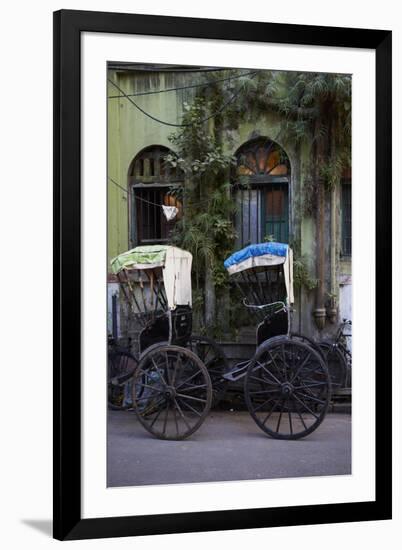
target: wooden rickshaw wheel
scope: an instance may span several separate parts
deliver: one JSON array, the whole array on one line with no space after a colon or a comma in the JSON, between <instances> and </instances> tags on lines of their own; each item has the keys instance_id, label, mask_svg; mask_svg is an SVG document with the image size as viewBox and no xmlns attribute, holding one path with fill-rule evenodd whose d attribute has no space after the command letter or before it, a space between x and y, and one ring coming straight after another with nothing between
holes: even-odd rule
<instances>
[{"instance_id":1,"label":"wooden rickshaw wheel","mask_svg":"<svg viewBox=\"0 0 402 550\"><path fill-rule=\"evenodd\" d=\"M325 359L325 355L323 351L320 346L320 344L316 342L312 339L306 336L299 333L291 332L289 336L293 339L303 342L309 345L323 356L324 360Z\"/></svg>"},{"instance_id":2,"label":"wooden rickshaw wheel","mask_svg":"<svg viewBox=\"0 0 402 550\"><path fill-rule=\"evenodd\" d=\"M253 359L248 368L245 379L245 396L248 409L251 415L259 427L270 436L277 439L299 439L312 433L323 421L329 405L331 394L331 385L327 366L321 354L308 344L297 339L293 339L286 336L280 336L268 340L259 346Z\"/></svg>"},{"instance_id":3,"label":"wooden rickshaw wheel","mask_svg":"<svg viewBox=\"0 0 402 550\"><path fill-rule=\"evenodd\" d=\"M131 405L124 403L127 380L119 384L119 378L124 379L133 374L138 364L138 362L135 356L126 350L113 349L108 351L108 407L112 410L120 410L128 407Z\"/></svg>"},{"instance_id":4,"label":"wooden rickshaw wheel","mask_svg":"<svg viewBox=\"0 0 402 550\"><path fill-rule=\"evenodd\" d=\"M347 371L347 363L345 358L341 351L330 342L319 342L319 347L325 359L327 364L333 390L334 394L338 390L340 390L346 387Z\"/></svg>"},{"instance_id":5,"label":"wooden rickshaw wheel","mask_svg":"<svg viewBox=\"0 0 402 550\"><path fill-rule=\"evenodd\" d=\"M153 346L145 351L141 358L133 378L133 403L138 419L148 432L159 439L172 440L182 440L193 434L203 423L210 409L212 400L212 384L207 369L200 359L188 349L182 347L163 344Z\"/></svg>"}]
</instances>

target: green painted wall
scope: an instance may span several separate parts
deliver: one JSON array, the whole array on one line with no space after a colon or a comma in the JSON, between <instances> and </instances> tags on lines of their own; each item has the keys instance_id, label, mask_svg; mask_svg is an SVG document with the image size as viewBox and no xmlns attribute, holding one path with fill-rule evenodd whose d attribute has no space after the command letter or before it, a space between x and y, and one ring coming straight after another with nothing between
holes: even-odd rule
<instances>
[{"instance_id":1,"label":"green painted wall","mask_svg":"<svg viewBox=\"0 0 402 550\"><path fill-rule=\"evenodd\" d=\"M128 174L131 163L137 154L144 148L151 145L162 145L171 147L168 137L175 132L175 128L161 124L145 116L125 98L118 99L109 97L119 95L119 91L109 82L108 87L108 157L108 176L127 190ZM187 86L201 81L201 76L199 72L174 73L124 72L109 71L109 77L127 94L146 92L168 88ZM128 200L127 194L108 179L108 258L112 258L130 246L129 237ZM170 123L181 123L184 102L192 103L195 93L194 89L151 95L137 96L132 98L141 108L155 117ZM259 134L275 139L279 133L279 119L273 115L260 118L258 125L248 123L240 125L239 130L233 133L233 145L227 144L226 151L234 152L243 143ZM284 143L279 142L289 154L290 144ZM212 71L211 79L218 77Z\"/></svg>"},{"instance_id":2,"label":"green painted wall","mask_svg":"<svg viewBox=\"0 0 402 550\"><path fill-rule=\"evenodd\" d=\"M128 174L131 163L137 154L144 148L150 145L162 145L170 147L168 137L176 128L163 125L149 118L136 109L126 98L119 99L111 98L108 102L108 176L117 182L121 186L127 190ZM125 93L129 94L189 85L201 80L199 73L176 73L122 72L110 71L109 76ZM109 259L126 250L130 247L129 236L128 203L128 195L108 179L108 255ZM194 90L180 90L182 91L133 97L134 101L143 109L158 118L171 123L180 123L182 114L183 103L192 101ZM118 90L109 82L108 87L108 96L115 96L119 94Z\"/></svg>"}]
</instances>

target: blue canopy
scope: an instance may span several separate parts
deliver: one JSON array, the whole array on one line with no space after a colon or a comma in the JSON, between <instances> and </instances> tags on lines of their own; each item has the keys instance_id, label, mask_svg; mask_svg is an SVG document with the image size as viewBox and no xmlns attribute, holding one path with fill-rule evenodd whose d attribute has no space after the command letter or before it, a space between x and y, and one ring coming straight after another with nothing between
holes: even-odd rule
<instances>
[{"instance_id":1,"label":"blue canopy","mask_svg":"<svg viewBox=\"0 0 402 550\"><path fill-rule=\"evenodd\" d=\"M293 253L288 244L273 242L265 242L267 243L252 244L234 253L225 260L224 265L230 275L234 275L243 271L263 267L269 267L282 264L287 292L288 301L291 305L294 301L293 288Z\"/></svg>"},{"instance_id":2,"label":"blue canopy","mask_svg":"<svg viewBox=\"0 0 402 550\"><path fill-rule=\"evenodd\" d=\"M250 258L267 255L275 256L284 258L283 262L287 256L289 247L287 244L275 242L265 242L267 243L252 244L239 251L235 252L225 260L224 267L227 269Z\"/></svg>"}]
</instances>

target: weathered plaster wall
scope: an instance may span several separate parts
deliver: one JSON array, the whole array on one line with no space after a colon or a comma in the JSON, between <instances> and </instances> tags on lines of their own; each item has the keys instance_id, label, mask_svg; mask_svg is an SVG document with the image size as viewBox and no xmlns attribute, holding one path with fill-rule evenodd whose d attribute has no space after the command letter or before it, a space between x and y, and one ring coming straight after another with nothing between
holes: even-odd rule
<instances>
[{"instance_id":1,"label":"weathered plaster wall","mask_svg":"<svg viewBox=\"0 0 402 550\"><path fill-rule=\"evenodd\" d=\"M311 276L315 278L316 250L316 224L313 218L304 214L302 207L308 161L310 151L307 146L296 146L282 138L280 131L280 119L276 114L268 114L259 117L257 123L244 122L231 132L230 137L224 144L225 151L233 153L244 143L259 136L265 136L278 142L288 154L291 163L290 206L290 238L295 242L300 242L300 254L309 260ZM129 168L134 158L144 148L151 145L171 146L168 137L177 129L159 123L144 115L125 98L110 98L108 104L108 175L126 190ZM109 71L109 77L128 94L186 86L199 82L202 78L199 72L133 72ZM108 259L130 248L129 231L129 203L127 193L108 180ZM192 103L196 89L189 89L157 94L137 96L132 99L143 109L155 117L174 124L180 123L185 102ZM293 318L294 330L319 339L334 331L335 326L328 322L321 335L316 327L312 314L315 306L314 291L296 290L295 312ZM343 284L342 312L348 308L350 289L345 289L344 281L351 282L351 260L340 260L340 199L339 191L336 197L336 262L335 271L338 291L341 277ZM325 214L325 241L326 287L329 292L331 287L330 236L331 219L330 194L327 192ZM118 90L109 82L108 96L120 95ZM210 79L218 78L212 71Z\"/></svg>"},{"instance_id":2,"label":"weathered plaster wall","mask_svg":"<svg viewBox=\"0 0 402 550\"><path fill-rule=\"evenodd\" d=\"M170 147L168 137L176 128L161 124L149 118L136 109L126 98L118 99L114 98L108 100L108 175L122 187L127 188L127 180L129 168L134 157L144 148L150 145L162 145ZM129 94L175 87L187 86L200 79L199 73L176 73L124 72L110 71L109 76L125 93ZM108 180L108 256L109 260L129 247L129 239L128 198L127 193ZM182 114L183 102L191 102L195 92L190 89L151 95L133 97L134 101L143 109L157 118L174 124L180 122ZM118 90L109 82L108 87L108 97L119 95Z\"/></svg>"}]
</instances>

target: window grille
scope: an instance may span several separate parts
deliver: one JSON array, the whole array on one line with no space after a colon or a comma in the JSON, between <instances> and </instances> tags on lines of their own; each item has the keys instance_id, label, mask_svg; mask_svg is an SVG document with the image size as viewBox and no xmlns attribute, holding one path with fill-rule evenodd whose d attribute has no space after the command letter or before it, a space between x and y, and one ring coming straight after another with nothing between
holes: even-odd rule
<instances>
[{"instance_id":1,"label":"window grille","mask_svg":"<svg viewBox=\"0 0 402 550\"><path fill-rule=\"evenodd\" d=\"M243 145L237 152L237 167L233 175L234 183L234 195L237 206L235 220L235 224L238 236L236 246L240 248L249 244L272 239L278 242L289 242L289 196L288 189L290 173L290 165L287 155L279 145L269 139L257 139Z\"/></svg>"},{"instance_id":2,"label":"window grille","mask_svg":"<svg viewBox=\"0 0 402 550\"><path fill-rule=\"evenodd\" d=\"M129 174L129 183L131 191L131 214L130 218L131 232L131 238L133 245L165 243L169 241L176 222L182 216L182 204L178 196L180 187L183 183L184 178L182 172L178 169L172 168L165 160L166 155L170 152L168 148L161 146L152 146L143 150L133 161ZM169 206L174 206L179 210L176 218L168 222L163 214L162 205Z\"/></svg>"},{"instance_id":3,"label":"window grille","mask_svg":"<svg viewBox=\"0 0 402 550\"><path fill-rule=\"evenodd\" d=\"M159 186L156 184L149 184L145 186L134 185L132 202L135 220L134 224L135 230L133 241L137 244L151 244L164 243L168 242L177 219L181 216L182 206L179 200L170 194L171 186ZM169 206L175 206L179 212L175 219L171 221L167 221L163 213L162 205Z\"/></svg>"}]
</instances>

